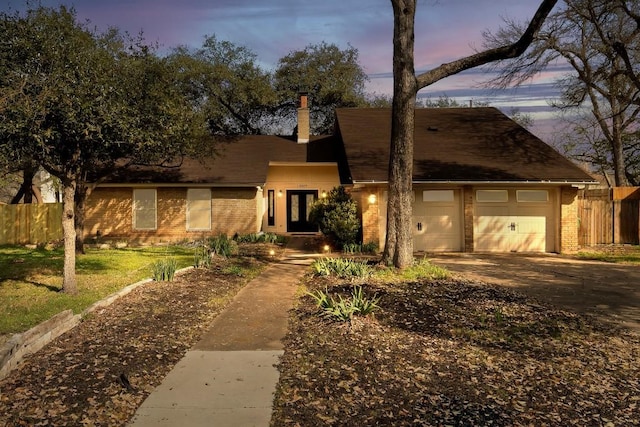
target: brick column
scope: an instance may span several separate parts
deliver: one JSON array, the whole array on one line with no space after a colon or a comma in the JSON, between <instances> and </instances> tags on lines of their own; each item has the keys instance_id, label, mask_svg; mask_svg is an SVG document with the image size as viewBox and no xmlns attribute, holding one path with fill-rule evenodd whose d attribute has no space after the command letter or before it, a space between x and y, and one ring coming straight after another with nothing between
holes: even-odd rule
<instances>
[{"instance_id":1,"label":"brick column","mask_svg":"<svg viewBox=\"0 0 640 427\"><path fill-rule=\"evenodd\" d=\"M360 197L362 212L363 243L375 242L379 244L379 211L380 195L378 189L371 189L362 191L361 190ZM369 195L375 195L375 201L369 200Z\"/></svg>"},{"instance_id":2,"label":"brick column","mask_svg":"<svg viewBox=\"0 0 640 427\"><path fill-rule=\"evenodd\" d=\"M579 249L578 238L578 220L577 197L578 188L568 187L561 187L560 232L560 253L568 253L575 252Z\"/></svg>"},{"instance_id":3,"label":"brick column","mask_svg":"<svg viewBox=\"0 0 640 427\"><path fill-rule=\"evenodd\" d=\"M472 186L464 186L462 195L463 199L464 215L464 246L463 248L464 252L474 252L474 235L473 231L474 217L474 192Z\"/></svg>"}]
</instances>

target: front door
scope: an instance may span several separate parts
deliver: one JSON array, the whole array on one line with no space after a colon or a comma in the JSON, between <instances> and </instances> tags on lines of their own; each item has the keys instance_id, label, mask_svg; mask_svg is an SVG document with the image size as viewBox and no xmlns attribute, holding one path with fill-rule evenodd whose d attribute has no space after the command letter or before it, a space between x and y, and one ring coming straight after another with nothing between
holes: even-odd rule
<instances>
[{"instance_id":1,"label":"front door","mask_svg":"<svg viewBox=\"0 0 640 427\"><path fill-rule=\"evenodd\" d=\"M287 232L317 232L318 230L317 226L309 222L309 217L311 205L317 198L318 194L317 190L312 191L308 190L287 190Z\"/></svg>"}]
</instances>

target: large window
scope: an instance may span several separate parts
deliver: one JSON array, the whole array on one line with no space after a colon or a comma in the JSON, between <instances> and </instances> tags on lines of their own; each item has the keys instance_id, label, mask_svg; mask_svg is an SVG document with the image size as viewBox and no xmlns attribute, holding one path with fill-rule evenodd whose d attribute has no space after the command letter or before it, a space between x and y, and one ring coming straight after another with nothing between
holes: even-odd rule
<instances>
[{"instance_id":1,"label":"large window","mask_svg":"<svg viewBox=\"0 0 640 427\"><path fill-rule=\"evenodd\" d=\"M211 190L207 188L208 189L187 189L187 230L191 231L204 230L211 230Z\"/></svg>"},{"instance_id":2,"label":"large window","mask_svg":"<svg viewBox=\"0 0 640 427\"><path fill-rule=\"evenodd\" d=\"M157 227L157 195L155 189L133 189L133 228L137 230L155 230Z\"/></svg>"}]
</instances>

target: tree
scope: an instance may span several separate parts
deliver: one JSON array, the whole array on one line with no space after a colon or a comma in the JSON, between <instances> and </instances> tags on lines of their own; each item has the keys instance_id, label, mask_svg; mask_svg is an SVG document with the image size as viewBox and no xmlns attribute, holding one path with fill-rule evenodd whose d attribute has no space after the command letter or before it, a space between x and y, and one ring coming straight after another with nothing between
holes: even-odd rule
<instances>
[{"instance_id":1,"label":"tree","mask_svg":"<svg viewBox=\"0 0 640 427\"><path fill-rule=\"evenodd\" d=\"M393 65L394 85L392 107L392 121L389 168L389 187L387 217L387 232L383 257L383 262L394 265L398 268L405 268L413 262L413 249L411 223L412 203L413 149L414 114L416 94L419 90L456 73L492 62L521 55L531 43L545 19L552 9L557 0L543 0L526 30L516 42L483 51L440 66L416 76L414 69L414 33L416 0L391 0L394 15L393 52Z\"/></svg>"},{"instance_id":2,"label":"tree","mask_svg":"<svg viewBox=\"0 0 640 427\"><path fill-rule=\"evenodd\" d=\"M181 83L194 102L202 108L211 132L217 135L235 135L262 134L271 123L271 116L276 104L276 96L272 86L272 76L257 65L257 55L244 46L237 46L230 42L218 40L215 36L206 36L201 48L193 50L183 46L175 48L169 56L169 60L176 65Z\"/></svg>"},{"instance_id":3,"label":"tree","mask_svg":"<svg viewBox=\"0 0 640 427\"><path fill-rule=\"evenodd\" d=\"M564 144L572 149L567 153L575 158L588 161L599 169L613 170L615 185L627 185L640 183L637 171L639 145L637 135L637 118L640 113L640 85L638 64L640 59L640 17L628 7L628 2L621 0L608 1L600 0L566 0L562 8L552 15L543 29L538 35L531 50L520 58L507 64L496 81L501 85L521 83L558 61L566 62L574 71L558 81L563 96L557 106L564 111L571 110L575 116L584 117L581 121L574 121L571 140ZM507 26L495 34L486 33L487 45L502 43L519 30L517 23L507 22ZM586 117L581 113L586 107L590 112L590 117ZM586 136L590 137L585 141L575 141Z\"/></svg>"},{"instance_id":4,"label":"tree","mask_svg":"<svg viewBox=\"0 0 640 427\"><path fill-rule=\"evenodd\" d=\"M335 108L342 107L355 107L368 105L364 89L367 77L363 70L358 63L358 50L351 46L343 50L334 44L323 43L315 45L309 45L302 50L292 52L280 59L274 78L275 89L279 98L279 106L281 113L289 117L295 117L299 92L310 92L312 102L310 106L312 120L312 134L327 134L332 132Z\"/></svg>"},{"instance_id":5,"label":"tree","mask_svg":"<svg viewBox=\"0 0 640 427\"><path fill-rule=\"evenodd\" d=\"M31 158L60 180L63 194L64 275L63 291L72 294L77 292L75 277L76 226L82 223L82 218L76 218L76 213L82 214L84 201L90 190L89 184L113 172L116 167L132 162L160 162L175 159L197 140L197 118L191 105L178 89L164 61L154 55L149 47L123 36L114 28L103 34L96 34L77 22L75 11L62 6L57 10L41 7L27 10L25 14L0 14L0 68L0 111L5 118L0 124L0 145L4 152L11 152L19 159Z\"/></svg>"}]
</instances>

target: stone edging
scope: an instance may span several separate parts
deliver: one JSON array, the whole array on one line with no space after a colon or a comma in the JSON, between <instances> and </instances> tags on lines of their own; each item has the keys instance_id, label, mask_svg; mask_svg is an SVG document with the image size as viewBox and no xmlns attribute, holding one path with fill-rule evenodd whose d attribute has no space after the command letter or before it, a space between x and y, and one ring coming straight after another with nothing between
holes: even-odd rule
<instances>
[{"instance_id":1,"label":"stone edging","mask_svg":"<svg viewBox=\"0 0 640 427\"><path fill-rule=\"evenodd\" d=\"M122 289L91 305L80 314L74 315L70 309L57 314L49 319L22 333L14 334L0 349L0 380L4 379L11 371L17 367L25 356L39 350L56 338L76 326L81 320L85 316L101 308L108 306L121 297L141 286L154 280L152 279L146 279L127 286ZM176 271L176 275L181 274L195 267L190 266Z\"/></svg>"}]
</instances>

